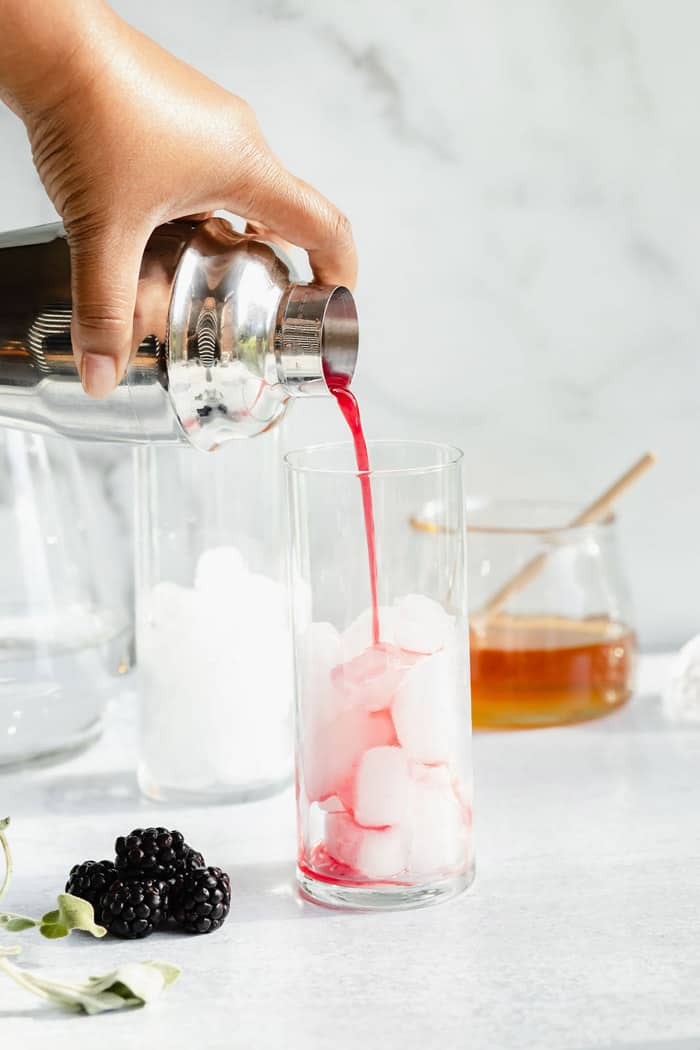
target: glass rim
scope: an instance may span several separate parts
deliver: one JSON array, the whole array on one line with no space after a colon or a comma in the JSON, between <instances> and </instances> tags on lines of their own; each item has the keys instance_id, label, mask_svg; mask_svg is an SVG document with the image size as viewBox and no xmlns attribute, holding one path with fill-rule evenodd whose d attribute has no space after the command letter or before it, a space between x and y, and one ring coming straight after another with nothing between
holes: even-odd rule
<instances>
[{"instance_id":1,"label":"glass rim","mask_svg":"<svg viewBox=\"0 0 700 1050\"><path fill-rule=\"evenodd\" d=\"M367 476L372 478L394 476L417 476L437 473L462 462L464 455L463 451L457 447L446 443L426 441L418 439L374 439L366 441L370 459L372 449L382 447L411 448L447 452L447 458L442 462L436 462L423 466L388 467L372 468L366 471L350 467L338 468L293 462L295 457L337 450L353 450L353 441L344 441L315 444L288 451L283 458L286 469L294 474L301 473L355 477Z\"/></svg>"},{"instance_id":2,"label":"glass rim","mask_svg":"<svg viewBox=\"0 0 700 1050\"><path fill-rule=\"evenodd\" d=\"M575 501L529 498L496 498L467 495L465 499L465 529L468 534L503 536L551 536L576 538L586 534L609 531L618 520L614 511L610 511L600 521L577 524L528 525L524 524L503 525L484 523L475 524L470 520L475 511L491 510L497 513L507 508L521 510L524 515L544 509L558 509L564 515L567 511L573 516L584 509L584 505ZM430 502L411 518L411 525L415 530L433 533L442 531L439 516L435 514L434 500Z\"/></svg>"}]
</instances>

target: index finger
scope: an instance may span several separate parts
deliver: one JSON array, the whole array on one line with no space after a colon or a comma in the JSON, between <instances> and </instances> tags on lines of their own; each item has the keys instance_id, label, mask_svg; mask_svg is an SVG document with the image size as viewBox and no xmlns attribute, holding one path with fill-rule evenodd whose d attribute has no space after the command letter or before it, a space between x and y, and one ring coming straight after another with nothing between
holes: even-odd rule
<instances>
[{"instance_id":1,"label":"index finger","mask_svg":"<svg viewBox=\"0 0 700 1050\"><path fill-rule=\"evenodd\" d=\"M320 284L339 285L354 289L357 276L357 256L350 222L340 210L315 189L276 164L271 164L259 175L243 213L245 218L263 224L284 239L307 250L314 277Z\"/></svg>"}]
</instances>

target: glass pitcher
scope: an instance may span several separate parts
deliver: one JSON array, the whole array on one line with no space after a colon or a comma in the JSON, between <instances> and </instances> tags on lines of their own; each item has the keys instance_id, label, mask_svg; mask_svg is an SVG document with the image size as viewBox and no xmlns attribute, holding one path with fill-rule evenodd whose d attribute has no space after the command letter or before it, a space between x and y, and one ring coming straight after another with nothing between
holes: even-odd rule
<instances>
[{"instance_id":1,"label":"glass pitcher","mask_svg":"<svg viewBox=\"0 0 700 1050\"><path fill-rule=\"evenodd\" d=\"M110 553L100 550L100 533L90 496L75 450L64 440L0 429L0 702L0 767L60 756L90 742L99 733L104 706L116 687L119 675L128 669L132 619L99 564Z\"/></svg>"}]
</instances>

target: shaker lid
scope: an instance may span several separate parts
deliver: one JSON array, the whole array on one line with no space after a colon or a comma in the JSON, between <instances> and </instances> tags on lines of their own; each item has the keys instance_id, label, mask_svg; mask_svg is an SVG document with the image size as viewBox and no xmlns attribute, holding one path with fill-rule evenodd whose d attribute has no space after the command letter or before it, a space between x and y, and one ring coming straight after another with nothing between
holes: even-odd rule
<instances>
[{"instance_id":1,"label":"shaker lid","mask_svg":"<svg viewBox=\"0 0 700 1050\"><path fill-rule=\"evenodd\" d=\"M328 394L328 382L334 380L342 385L349 385L355 370L358 351L358 322L356 306L352 294L346 287L311 284L294 284L283 299L280 307L276 338L276 350L281 380L292 394Z\"/></svg>"},{"instance_id":2,"label":"shaker lid","mask_svg":"<svg viewBox=\"0 0 700 1050\"><path fill-rule=\"evenodd\" d=\"M172 288L167 337L167 389L183 430L194 447L209 451L230 440L259 434L280 419L291 397L328 394L330 380L349 383L356 365L358 341L357 311L348 288L294 283L292 265L278 246L235 231L226 220L215 218L201 223L182 255Z\"/></svg>"}]
</instances>

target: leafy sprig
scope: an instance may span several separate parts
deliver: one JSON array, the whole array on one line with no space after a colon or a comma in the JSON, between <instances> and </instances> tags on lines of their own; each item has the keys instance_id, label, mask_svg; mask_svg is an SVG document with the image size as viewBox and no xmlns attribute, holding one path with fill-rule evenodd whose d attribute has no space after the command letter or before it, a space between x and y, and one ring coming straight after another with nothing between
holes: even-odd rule
<instances>
[{"instance_id":1,"label":"leafy sprig","mask_svg":"<svg viewBox=\"0 0 700 1050\"><path fill-rule=\"evenodd\" d=\"M94 910L90 903L70 894L64 893L57 897L58 908L45 914L40 920L9 912L0 912L0 930L4 929L10 932L20 932L37 926L41 934L50 940L65 937L73 930L81 930L89 933L96 937L104 937L107 929L95 923ZM0 891L0 900L4 895L9 887L13 869L12 856L6 831L10 823L10 817L0 820L0 843L4 855L5 871Z\"/></svg>"}]
</instances>

